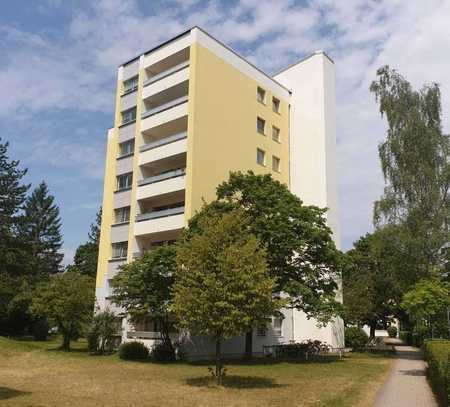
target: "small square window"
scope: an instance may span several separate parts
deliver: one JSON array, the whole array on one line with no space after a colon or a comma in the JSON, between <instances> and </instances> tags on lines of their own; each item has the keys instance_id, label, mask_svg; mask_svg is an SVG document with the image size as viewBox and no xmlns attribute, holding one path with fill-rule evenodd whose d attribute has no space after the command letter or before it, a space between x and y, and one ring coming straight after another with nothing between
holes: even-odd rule
<instances>
[{"instance_id":1,"label":"small square window","mask_svg":"<svg viewBox=\"0 0 450 407\"><path fill-rule=\"evenodd\" d=\"M123 112L122 113L122 124L126 124L136 120L136 107L132 108Z\"/></svg>"},{"instance_id":2,"label":"small square window","mask_svg":"<svg viewBox=\"0 0 450 407\"><path fill-rule=\"evenodd\" d=\"M257 151L257 163L260 165L265 166L265 151L261 149L258 148Z\"/></svg>"},{"instance_id":3,"label":"small square window","mask_svg":"<svg viewBox=\"0 0 450 407\"><path fill-rule=\"evenodd\" d=\"M257 101L263 104L265 104L266 95L266 91L263 89L259 87L257 87Z\"/></svg>"},{"instance_id":4,"label":"small square window","mask_svg":"<svg viewBox=\"0 0 450 407\"><path fill-rule=\"evenodd\" d=\"M130 155L134 153L134 139L124 142L119 144L119 158L122 157Z\"/></svg>"},{"instance_id":5,"label":"small square window","mask_svg":"<svg viewBox=\"0 0 450 407\"><path fill-rule=\"evenodd\" d=\"M132 184L132 173L128 173L126 174L125 174L117 176L117 190L119 191L124 189L131 188Z\"/></svg>"},{"instance_id":6,"label":"small square window","mask_svg":"<svg viewBox=\"0 0 450 407\"><path fill-rule=\"evenodd\" d=\"M274 317L273 322L274 335L277 336L282 336L282 329L283 317Z\"/></svg>"},{"instance_id":7,"label":"small square window","mask_svg":"<svg viewBox=\"0 0 450 407\"><path fill-rule=\"evenodd\" d=\"M121 242L115 243L112 244L112 258L125 258L127 255L128 246L128 242L126 240L125 242Z\"/></svg>"},{"instance_id":8,"label":"small square window","mask_svg":"<svg viewBox=\"0 0 450 407\"><path fill-rule=\"evenodd\" d=\"M279 113L280 111L280 100L274 97L272 99L272 108L274 112Z\"/></svg>"},{"instance_id":9,"label":"small square window","mask_svg":"<svg viewBox=\"0 0 450 407\"><path fill-rule=\"evenodd\" d=\"M272 139L277 142L280 142L280 129L274 126L272 128Z\"/></svg>"},{"instance_id":10,"label":"small square window","mask_svg":"<svg viewBox=\"0 0 450 407\"><path fill-rule=\"evenodd\" d=\"M278 157L274 156L272 156L272 170L276 172L280 172L280 159Z\"/></svg>"},{"instance_id":11,"label":"small square window","mask_svg":"<svg viewBox=\"0 0 450 407\"><path fill-rule=\"evenodd\" d=\"M123 82L123 88L124 94L130 93L138 89L138 76L136 76Z\"/></svg>"},{"instance_id":12,"label":"small square window","mask_svg":"<svg viewBox=\"0 0 450 407\"><path fill-rule=\"evenodd\" d=\"M265 120L258 117L257 120L257 132L264 135L265 133Z\"/></svg>"},{"instance_id":13,"label":"small square window","mask_svg":"<svg viewBox=\"0 0 450 407\"><path fill-rule=\"evenodd\" d=\"M257 336L264 337L266 336L267 329L266 325L261 325L257 327L257 333L256 331Z\"/></svg>"},{"instance_id":14,"label":"small square window","mask_svg":"<svg viewBox=\"0 0 450 407\"><path fill-rule=\"evenodd\" d=\"M130 218L130 207L129 206L125 207L119 208L115 210L115 223L120 223L129 222Z\"/></svg>"}]
</instances>

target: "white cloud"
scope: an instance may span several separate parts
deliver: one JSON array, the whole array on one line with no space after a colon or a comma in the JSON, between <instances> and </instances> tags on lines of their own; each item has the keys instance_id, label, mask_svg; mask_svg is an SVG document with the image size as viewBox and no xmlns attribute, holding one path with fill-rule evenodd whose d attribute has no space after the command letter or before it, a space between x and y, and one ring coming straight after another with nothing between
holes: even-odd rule
<instances>
[{"instance_id":1,"label":"white cloud","mask_svg":"<svg viewBox=\"0 0 450 407\"><path fill-rule=\"evenodd\" d=\"M338 168L340 183L343 240L345 247L371 227L372 203L381 193L383 183L378 164L377 145L384 136L385 127L368 87L379 65L388 64L400 71L417 86L435 80L442 85L444 114L448 116L450 88L448 77L450 66L450 31L448 24L450 0L431 0L426 2L395 0L349 0L338 2L331 0L313 0L300 4L292 0L242 0L232 3L215 0L206 2L173 0L155 15L143 15L140 4L133 0L102 0L75 10L67 31L60 40L6 26L0 27L4 43L16 46L3 50L5 62L0 70L0 83L4 96L0 102L0 115L11 117L12 113L30 117L44 111L66 109L77 111L113 112L112 99L115 82L115 66L193 25L200 25L220 40L232 46L261 67L272 72L317 49L325 49L336 62L337 82ZM103 162L98 145L86 145L74 150L70 140L54 140L56 156L49 159L56 166L63 165L66 158L84 164L90 173L100 177L103 170L96 162ZM45 153L45 146L34 144L34 156L41 158ZM51 0L49 4L62 5L59 1Z\"/></svg>"}]
</instances>

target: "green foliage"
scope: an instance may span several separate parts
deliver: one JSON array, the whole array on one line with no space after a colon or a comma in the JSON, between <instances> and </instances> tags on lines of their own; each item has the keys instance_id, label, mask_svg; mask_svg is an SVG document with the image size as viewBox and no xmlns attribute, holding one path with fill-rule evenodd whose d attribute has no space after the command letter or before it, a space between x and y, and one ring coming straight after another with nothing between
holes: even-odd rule
<instances>
[{"instance_id":1,"label":"green foliage","mask_svg":"<svg viewBox=\"0 0 450 407\"><path fill-rule=\"evenodd\" d=\"M174 280L174 274L176 270L176 251L174 247L166 245L157 248L144 254L142 258L134 260L132 263L126 264L120 272L112 279L111 283L114 293L112 300L118 305L124 308L133 323L137 322L149 314L157 321L160 327L163 340L166 346L170 346L170 340L169 336L170 324L169 305L172 298L171 290Z\"/></svg>"},{"instance_id":2,"label":"green foliage","mask_svg":"<svg viewBox=\"0 0 450 407\"><path fill-rule=\"evenodd\" d=\"M117 316L111 311L108 309L103 310L105 311L97 312L93 317L87 333L87 338L89 351L91 354L102 355L110 354L113 352L115 344L115 338L120 331L119 329Z\"/></svg>"},{"instance_id":3,"label":"green foliage","mask_svg":"<svg viewBox=\"0 0 450 407\"><path fill-rule=\"evenodd\" d=\"M428 276L431 266L442 267L443 262L441 249L448 240L449 199L448 195L450 186L449 136L442 133L441 118L441 96L438 84L427 85L418 91L414 90L409 82L397 72L386 66L377 71L377 81L372 82L371 89L380 105L380 112L387 118L388 130L386 139L379 147L379 154L386 185L383 195L375 205L374 219L377 226L384 223L398 225L403 229L402 243L407 247L407 251L415 267L408 271L409 276L408 280L412 284Z\"/></svg>"},{"instance_id":4,"label":"green foliage","mask_svg":"<svg viewBox=\"0 0 450 407\"><path fill-rule=\"evenodd\" d=\"M32 331L34 339L38 341L43 341L47 340L49 334L49 330L50 328L47 319L44 317L40 317L35 320L32 327Z\"/></svg>"},{"instance_id":5,"label":"green foliage","mask_svg":"<svg viewBox=\"0 0 450 407\"><path fill-rule=\"evenodd\" d=\"M147 347L141 342L135 341L127 342L121 344L118 351L120 359L127 360L146 360L149 356L149 351Z\"/></svg>"},{"instance_id":6,"label":"green foliage","mask_svg":"<svg viewBox=\"0 0 450 407\"><path fill-rule=\"evenodd\" d=\"M442 406L448 406L450 399L450 341L439 340L433 341L425 341L425 358L428 364L427 375L428 379Z\"/></svg>"},{"instance_id":7,"label":"green foliage","mask_svg":"<svg viewBox=\"0 0 450 407\"><path fill-rule=\"evenodd\" d=\"M187 330L193 334L213 336L216 340L216 376L219 385L222 379L221 350L221 343L224 339L245 333L250 329L266 323L268 318L283 304L272 296L276 283L275 279L269 276L266 261L266 251L256 237L249 232L250 220L244 215L244 211L238 209L222 215L209 214L198 219L197 233L193 234L189 229L182 237L177 246L177 270L173 293L173 302L172 309L177 318L179 328Z\"/></svg>"},{"instance_id":8,"label":"green foliage","mask_svg":"<svg viewBox=\"0 0 450 407\"><path fill-rule=\"evenodd\" d=\"M292 305L305 312L309 317L313 317L324 323L329 322L340 310L340 305L335 298L337 286L336 281L340 274L340 255L333 242L330 230L326 224L325 216L326 210L313 206L305 206L300 199L290 192L286 186L275 180L269 175L256 175L250 171L245 174L238 172L230 174L230 179L217 187L217 200L206 206L190 220L189 227L191 233L196 233L198 223L202 217L207 217L213 214L222 214L236 208L241 208L249 219L249 230L265 246L267 263L270 275L277 280L273 291L281 291L290 295Z\"/></svg>"},{"instance_id":9,"label":"green foliage","mask_svg":"<svg viewBox=\"0 0 450 407\"><path fill-rule=\"evenodd\" d=\"M308 358L309 356L318 355L321 353L326 353L330 351L330 346L326 343L319 340L305 340L299 343L292 343L282 344L277 347L277 357L292 358Z\"/></svg>"},{"instance_id":10,"label":"green foliage","mask_svg":"<svg viewBox=\"0 0 450 407\"><path fill-rule=\"evenodd\" d=\"M47 186L45 182L41 182L39 185L26 200L24 208L25 216L25 220L20 231L31 247L33 273L40 278L44 278L49 275L61 271L61 262L63 258L63 254L59 252L62 245L61 227L61 223L58 206L54 203L54 197L50 194Z\"/></svg>"},{"instance_id":11,"label":"green foliage","mask_svg":"<svg viewBox=\"0 0 450 407\"><path fill-rule=\"evenodd\" d=\"M416 329L423 327L428 328L428 335L433 337L436 329L443 330L445 335L446 315L447 309L450 305L450 297L449 284L435 279L427 279L420 281L409 291L403 296L402 306L416 324Z\"/></svg>"},{"instance_id":12,"label":"green foliage","mask_svg":"<svg viewBox=\"0 0 450 407\"><path fill-rule=\"evenodd\" d=\"M412 333L409 331L400 331L399 334L399 339L400 339L407 345L411 345L412 343Z\"/></svg>"},{"instance_id":13,"label":"green foliage","mask_svg":"<svg viewBox=\"0 0 450 407\"><path fill-rule=\"evenodd\" d=\"M62 350L70 350L70 341L73 337L81 334L91 318L94 307L94 280L87 276L83 276L74 272L54 275L47 281L38 284L33 294L31 309L35 316L40 317L46 317L50 323L55 324L63 336Z\"/></svg>"},{"instance_id":14,"label":"green foliage","mask_svg":"<svg viewBox=\"0 0 450 407\"><path fill-rule=\"evenodd\" d=\"M154 345L151 351L151 356L154 360L162 362L168 362L175 361L176 357L175 352L173 346L168 346L167 342L162 342L155 345Z\"/></svg>"},{"instance_id":15,"label":"green foliage","mask_svg":"<svg viewBox=\"0 0 450 407\"><path fill-rule=\"evenodd\" d=\"M365 349L367 345L368 341L368 336L362 328L356 327L347 327L345 330L345 346L350 347L355 351L361 351Z\"/></svg>"},{"instance_id":16,"label":"green foliage","mask_svg":"<svg viewBox=\"0 0 450 407\"><path fill-rule=\"evenodd\" d=\"M390 338L396 338L398 332L397 327L393 326L389 326L387 329L387 332Z\"/></svg>"}]
</instances>

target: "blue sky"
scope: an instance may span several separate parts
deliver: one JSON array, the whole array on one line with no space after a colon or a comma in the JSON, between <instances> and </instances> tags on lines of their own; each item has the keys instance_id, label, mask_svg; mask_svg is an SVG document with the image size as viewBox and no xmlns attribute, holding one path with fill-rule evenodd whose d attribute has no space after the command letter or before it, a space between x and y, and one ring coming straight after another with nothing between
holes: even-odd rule
<instances>
[{"instance_id":1,"label":"blue sky","mask_svg":"<svg viewBox=\"0 0 450 407\"><path fill-rule=\"evenodd\" d=\"M350 0L339 2L328 0L295 1L291 0L177 1L100 0L95 2L80 0L37 0L32 2L4 2L0 16L0 86L3 92L0 102L0 138L10 141L10 154L30 170L26 180L35 186L43 179L47 182L61 210L63 225L65 261L70 261L76 247L87 239L88 229L101 202L106 131L112 124L116 68L119 64L194 25L200 26L269 73L273 72L318 49L323 49L335 60L337 80L337 153L343 247L347 249L358 236L370 230L373 201L382 193L383 183L378 164L377 147L386 129L368 87L378 67L387 64L397 69L417 86L427 82L440 82L443 96L444 129L448 131L450 52L450 0L413 1L393 0L362 1Z\"/></svg>"}]
</instances>

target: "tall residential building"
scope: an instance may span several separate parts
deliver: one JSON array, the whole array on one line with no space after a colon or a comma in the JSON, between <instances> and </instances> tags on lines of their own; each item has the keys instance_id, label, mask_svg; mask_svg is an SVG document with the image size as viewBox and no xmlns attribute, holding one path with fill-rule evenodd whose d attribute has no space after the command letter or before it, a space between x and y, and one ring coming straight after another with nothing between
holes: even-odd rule
<instances>
[{"instance_id":1,"label":"tall residential building","mask_svg":"<svg viewBox=\"0 0 450 407\"><path fill-rule=\"evenodd\" d=\"M340 246L335 150L335 103L334 62L320 50L271 77L199 28L195 27L118 67L114 126L108 133L100 246L96 288L97 300L101 308L115 308L107 298L111 293L109 282L120 266L154 247L175 240L190 217L207 201L214 200L216 185L228 179L230 171L253 171L257 174L271 173L273 178L285 184L306 203L328 208L327 221L333 232L336 245ZM254 352L262 352L262 346L311 338L323 340L334 346L343 345L343 326L340 320L320 329L300 311L289 309L283 311L284 318L274 318L271 325L254 333ZM150 316L137 326L131 326L124 317L122 340L140 339L150 343L159 336ZM213 352L213 342L206 338L195 338L189 344L187 352L196 355ZM243 352L243 338L236 338L224 345L225 354Z\"/></svg>"}]
</instances>

